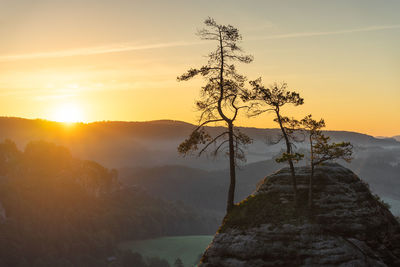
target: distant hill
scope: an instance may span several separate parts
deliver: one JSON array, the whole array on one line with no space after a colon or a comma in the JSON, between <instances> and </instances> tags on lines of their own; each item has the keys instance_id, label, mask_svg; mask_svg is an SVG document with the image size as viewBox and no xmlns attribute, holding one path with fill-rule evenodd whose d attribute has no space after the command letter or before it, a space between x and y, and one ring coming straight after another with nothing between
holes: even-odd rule
<instances>
[{"instance_id":1,"label":"distant hill","mask_svg":"<svg viewBox=\"0 0 400 267\"><path fill-rule=\"evenodd\" d=\"M191 124L179 121L166 120L143 122L122 122L114 121L96 122L87 124L79 123L69 126L63 123L40 120L35 120L7 117L0 117L0 140L9 138L15 141L21 149L30 141L41 140L52 142L68 147L76 157L94 160L109 168L134 167L148 167L168 165L182 165L209 170L216 169L223 169L227 166L224 158L219 158L212 160L205 158L189 157L183 158L177 154L177 145L184 140L195 127ZM273 138L279 134L278 129L264 129L240 127L240 129L254 139L254 143L248 148L248 163L269 159L281 149L281 144L267 146L266 140ZM381 146L400 146L400 142L393 140L386 140L378 139L368 135L353 132L337 131L326 132L335 140L344 140L349 141L358 146L366 147ZM223 127L208 127L207 130L213 135L220 131Z\"/></svg>"},{"instance_id":2,"label":"distant hill","mask_svg":"<svg viewBox=\"0 0 400 267\"><path fill-rule=\"evenodd\" d=\"M396 135L398 136L393 136L392 138L400 142L400 135Z\"/></svg>"},{"instance_id":3,"label":"distant hill","mask_svg":"<svg viewBox=\"0 0 400 267\"><path fill-rule=\"evenodd\" d=\"M389 137L383 136L375 136L375 138L388 141L400 141L400 136Z\"/></svg>"}]
</instances>

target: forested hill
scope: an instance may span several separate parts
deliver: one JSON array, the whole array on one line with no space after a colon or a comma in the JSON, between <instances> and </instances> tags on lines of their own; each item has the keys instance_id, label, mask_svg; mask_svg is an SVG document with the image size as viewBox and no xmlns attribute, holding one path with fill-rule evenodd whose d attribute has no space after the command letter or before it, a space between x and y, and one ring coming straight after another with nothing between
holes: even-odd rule
<instances>
[{"instance_id":1,"label":"forested hill","mask_svg":"<svg viewBox=\"0 0 400 267\"><path fill-rule=\"evenodd\" d=\"M80 123L70 125L42 120L33 120L17 118L0 117L0 140L7 138L13 139L21 149L30 141L41 140L50 141L68 147L74 156L94 160L109 168L117 168L131 166L149 167L176 164L207 169L225 169L224 158L210 162L207 158L182 158L177 153L177 145L186 138L195 126L184 122L167 120L144 122L98 122L86 124ZM267 148L266 140L275 138L279 133L277 129L239 128L254 139L254 144L248 147L248 163L260 161L275 154L281 149L280 145L271 146ZM383 146L396 146L400 147L400 143L393 139L378 139L368 135L353 132L335 131L326 132L333 140L350 141L355 145L364 147ZM207 130L213 135L220 131L221 127L208 127Z\"/></svg>"},{"instance_id":2,"label":"forested hill","mask_svg":"<svg viewBox=\"0 0 400 267\"><path fill-rule=\"evenodd\" d=\"M150 195L137 187L121 187L116 170L107 169L92 161L75 159L65 147L41 141L28 143L24 150L19 150L13 141L8 140L0 144L0 266L106 266L106 258L117 254L116 244L122 240L138 239L170 235L201 234L213 233L218 222L200 215L183 204L163 201Z\"/></svg>"}]
</instances>

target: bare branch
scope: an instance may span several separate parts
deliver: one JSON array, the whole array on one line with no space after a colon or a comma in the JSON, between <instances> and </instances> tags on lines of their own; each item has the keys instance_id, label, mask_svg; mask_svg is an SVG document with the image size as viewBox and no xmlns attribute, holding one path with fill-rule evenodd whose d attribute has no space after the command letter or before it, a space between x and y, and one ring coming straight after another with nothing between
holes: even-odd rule
<instances>
[{"instance_id":1,"label":"bare branch","mask_svg":"<svg viewBox=\"0 0 400 267\"><path fill-rule=\"evenodd\" d=\"M226 141L221 142L218 146L214 151L213 153L215 157L216 155L217 157L217 154L219 150L222 146L228 142L230 141L228 140L224 140Z\"/></svg>"},{"instance_id":2,"label":"bare branch","mask_svg":"<svg viewBox=\"0 0 400 267\"><path fill-rule=\"evenodd\" d=\"M202 123L198 126L197 126L193 132L197 131L202 127L209 123L223 121L223 119L215 119L213 120L209 120Z\"/></svg>"},{"instance_id":3,"label":"bare branch","mask_svg":"<svg viewBox=\"0 0 400 267\"><path fill-rule=\"evenodd\" d=\"M201 156L201 155L210 145L214 143L221 137L226 134L228 134L228 132L224 132L220 134L214 138L209 142L207 144L203 149L201 149L198 155Z\"/></svg>"}]
</instances>

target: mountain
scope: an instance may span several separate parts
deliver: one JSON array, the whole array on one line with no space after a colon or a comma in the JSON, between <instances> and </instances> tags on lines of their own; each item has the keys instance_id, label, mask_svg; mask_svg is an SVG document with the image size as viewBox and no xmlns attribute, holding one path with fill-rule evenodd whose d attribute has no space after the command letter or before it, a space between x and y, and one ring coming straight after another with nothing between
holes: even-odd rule
<instances>
[{"instance_id":1,"label":"mountain","mask_svg":"<svg viewBox=\"0 0 400 267\"><path fill-rule=\"evenodd\" d=\"M195 126L184 122L166 120L146 122L98 122L86 124L81 123L70 125L56 122L0 117L0 139L10 138L16 141L21 150L29 141L44 140L67 147L75 157L93 160L108 168L118 168L120 179L124 184L144 189L150 194L171 201L181 201L197 208L219 213L223 212L228 181L227 160L223 155L217 158L203 156L199 158L195 156L180 157L177 152L177 145L188 136ZM371 189L396 205L400 203L400 195L396 190L400 185L400 143L392 139L383 140L359 133L340 131L327 131L334 141L351 141L354 145L354 160L350 165L346 165L364 178L371 185ZM253 138L255 142L246 150L247 162L241 164L238 173L236 200L240 201L253 191L258 180L282 166L275 163L273 159L282 149L282 144L268 145L267 140L275 138L280 132L276 129L239 128ZM207 130L213 135L222 130L222 127L208 127ZM300 143L296 145L303 153L308 145ZM400 204L396 212L400 215ZM205 201L203 195L210 195Z\"/></svg>"},{"instance_id":2,"label":"mountain","mask_svg":"<svg viewBox=\"0 0 400 267\"><path fill-rule=\"evenodd\" d=\"M228 213L213 240L203 255L199 266L205 267L222 266L246 266L250 267L267 266L400 266L400 224L390 212L384 202L370 192L367 185L351 171L337 164L331 164L321 167L317 167L313 196L313 208L311 213L308 207L308 178L310 174L310 169L305 167L297 168L298 194L298 207L294 209L290 169L285 168L266 178L260 182L256 191Z\"/></svg>"},{"instance_id":3,"label":"mountain","mask_svg":"<svg viewBox=\"0 0 400 267\"><path fill-rule=\"evenodd\" d=\"M79 123L71 125L43 120L33 120L18 118L0 117L0 140L8 138L14 140L21 149L30 141L41 140L52 142L67 147L75 156L93 160L109 168L138 167L149 167L169 165L181 165L208 170L223 169L227 167L225 158L221 156L213 160L206 157L182 157L177 154L177 145L186 138L196 126L184 122L167 120L144 122L119 122L113 121L88 123L88 124ZM267 140L275 139L280 132L276 129L263 129L239 127L239 129L254 139L254 143L247 149L247 159L248 163L256 162L271 158L281 150L281 144L267 145ZM378 139L368 135L353 132L335 131L328 131L327 134L331 136L333 140L348 141L359 147L400 147L400 142L393 140L386 140ZM221 127L206 127L207 131L214 136L224 128Z\"/></svg>"},{"instance_id":4,"label":"mountain","mask_svg":"<svg viewBox=\"0 0 400 267\"><path fill-rule=\"evenodd\" d=\"M398 136L396 136L391 137L399 142L400 142L400 135L396 135Z\"/></svg>"}]
</instances>

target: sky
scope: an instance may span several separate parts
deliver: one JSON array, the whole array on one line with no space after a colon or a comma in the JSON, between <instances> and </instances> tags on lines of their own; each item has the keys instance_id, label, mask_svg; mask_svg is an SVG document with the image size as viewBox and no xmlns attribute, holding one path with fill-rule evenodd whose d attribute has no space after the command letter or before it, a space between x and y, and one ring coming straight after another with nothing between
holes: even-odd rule
<instances>
[{"instance_id":1,"label":"sky","mask_svg":"<svg viewBox=\"0 0 400 267\"><path fill-rule=\"evenodd\" d=\"M298 91L305 99L304 106L284 109L285 114L299 118L310 113L317 118L324 117L328 129L354 131L379 136L400 136L400 0L337 0L333 1L315 0L253 0L243 1L235 0L203 1L181 0L160 1L110 0L0 0L0 116L13 116L64 121L75 120L87 122L108 120L131 121L145 121L161 119L179 120L196 123L199 114L195 113L194 102L204 81L200 79L178 83L176 77L189 68L205 64L207 53L216 46L212 42L199 40L195 33L202 28L204 19L211 16L220 24L231 24L238 28L243 37L241 47L255 58L254 62L248 65L238 65L238 69L251 80L262 77L265 84L286 81L290 89ZM263 128L276 127L270 114L251 119L241 116L237 125Z\"/></svg>"}]
</instances>

